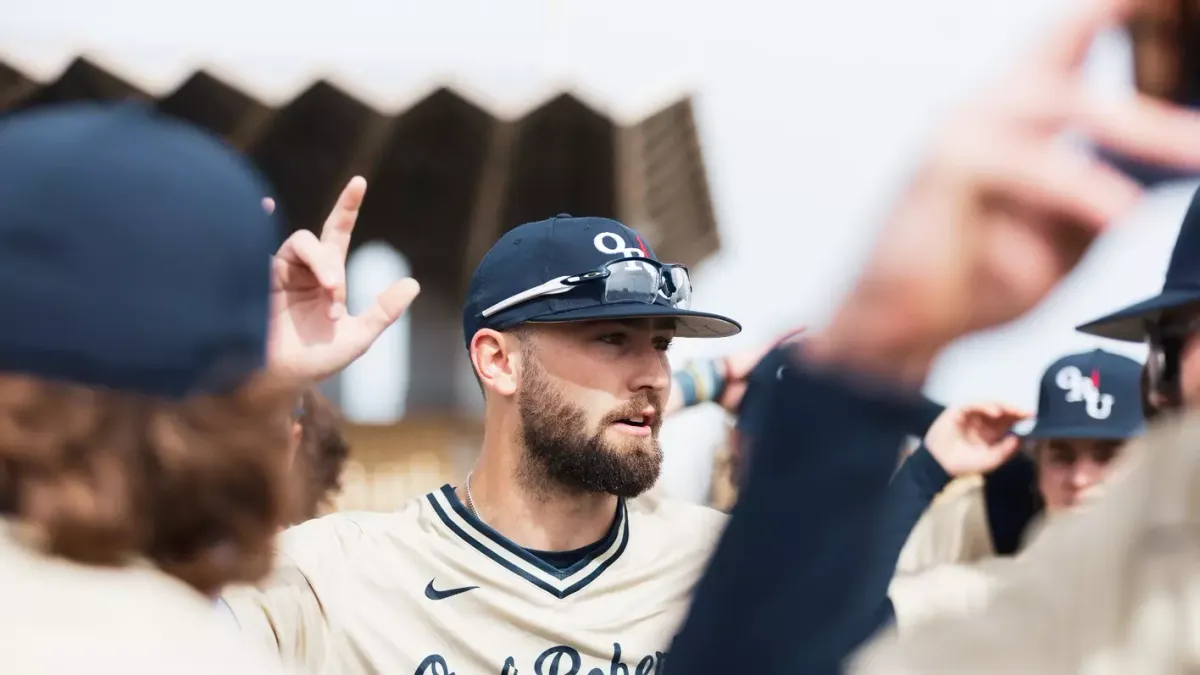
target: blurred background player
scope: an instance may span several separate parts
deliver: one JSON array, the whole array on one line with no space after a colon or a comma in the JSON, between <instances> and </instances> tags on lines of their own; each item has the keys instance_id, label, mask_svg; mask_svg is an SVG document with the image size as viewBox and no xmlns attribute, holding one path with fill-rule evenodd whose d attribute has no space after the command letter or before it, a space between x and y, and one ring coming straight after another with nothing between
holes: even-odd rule
<instances>
[{"instance_id":1,"label":"blurred background player","mask_svg":"<svg viewBox=\"0 0 1200 675\"><path fill-rule=\"evenodd\" d=\"M486 400L484 445L478 464L459 487L445 486L393 513L338 513L284 532L279 570L259 587L230 589L224 596L243 632L309 673L333 669L343 672L589 672L595 668L649 672L659 667L724 517L710 509L645 494L658 479L662 454L657 440L671 380L666 352L675 337L723 337L741 328L730 319L689 309L691 286L685 269L659 262L637 233L610 219L559 217L520 226L505 234L485 256L473 276L463 316L464 339Z\"/></svg>"},{"instance_id":2,"label":"blurred background player","mask_svg":"<svg viewBox=\"0 0 1200 675\"><path fill-rule=\"evenodd\" d=\"M1130 358L1098 350L1064 356L1049 366L1041 379L1036 423L1023 439L1027 455L1008 456L1017 448L1018 438L1010 433L1012 418L951 413L933 425L923 449L941 471L939 483L932 479L928 496L946 488L916 525L903 548L890 592L900 630L937 615L978 607L989 590L987 575L981 571L948 570L942 566L969 564L1016 553L1033 538L1041 512L1051 517L1077 507L1090 494L1094 498L1121 446L1144 431L1140 381L1141 365ZM1007 471L1009 484L989 488L987 482L994 471ZM1010 465L1030 461L1029 473ZM1017 475L1025 476L1024 484L1014 479Z\"/></svg>"},{"instance_id":3,"label":"blurred background player","mask_svg":"<svg viewBox=\"0 0 1200 675\"><path fill-rule=\"evenodd\" d=\"M291 523L298 523L317 517L331 507L341 489L342 475L351 450L343 429L344 417L335 405L314 388L310 388L301 396L292 432L291 467L299 486L298 513Z\"/></svg>"}]
</instances>

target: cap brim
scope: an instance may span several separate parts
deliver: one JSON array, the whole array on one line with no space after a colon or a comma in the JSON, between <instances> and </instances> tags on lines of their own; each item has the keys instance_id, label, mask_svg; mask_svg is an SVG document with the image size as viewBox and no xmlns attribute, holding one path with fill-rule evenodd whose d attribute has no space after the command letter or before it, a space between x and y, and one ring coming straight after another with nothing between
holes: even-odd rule
<instances>
[{"instance_id":1,"label":"cap brim","mask_svg":"<svg viewBox=\"0 0 1200 675\"><path fill-rule=\"evenodd\" d=\"M1164 311L1180 308L1195 304L1200 304L1200 289L1184 289L1182 290L1168 290L1158 295L1103 317L1078 326L1076 330L1096 336L1130 342L1142 342L1145 338L1145 321L1158 319Z\"/></svg>"},{"instance_id":2,"label":"cap brim","mask_svg":"<svg viewBox=\"0 0 1200 675\"><path fill-rule=\"evenodd\" d=\"M1057 427L1050 425L1044 426L1036 425L1021 437L1033 440L1051 438L1101 440L1123 440L1135 437L1141 434L1145 429L1144 425L1132 430L1121 432L1095 427L1073 427L1069 426Z\"/></svg>"},{"instance_id":3,"label":"cap brim","mask_svg":"<svg viewBox=\"0 0 1200 675\"><path fill-rule=\"evenodd\" d=\"M690 338L719 338L732 336L741 332L742 326L732 319L715 314L670 308L662 305L642 303L613 303L544 314L527 320L526 323L554 323L645 318L671 318L676 320L676 336Z\"/></svg>"}]
</instances>

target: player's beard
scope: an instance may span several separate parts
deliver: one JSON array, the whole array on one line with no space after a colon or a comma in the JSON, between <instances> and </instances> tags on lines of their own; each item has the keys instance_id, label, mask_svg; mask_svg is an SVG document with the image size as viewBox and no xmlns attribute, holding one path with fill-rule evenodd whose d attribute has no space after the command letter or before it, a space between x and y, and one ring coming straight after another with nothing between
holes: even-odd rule
<instances>
[{"instance_id":1,"label":"player's beard","mask_svg":"<svg viewBox=\"0 0 1200 675\"><path fill-rule=\"evenodd\" d=\"M658 436L661 420L661 399L651 396L643 396L612 412L604 418L594 434L588 434L586 411L567 400L536 363L536 359L528 359L518 403L522 425L521 434L524 447L523 476L535 489L555 488L574 493L603 493L626 498L638 496L653 486L659 477L662 459ZM625 442L613 443L605 435L610 426L620 420L639 415L650 405L656 410L649 437L628 437Z\"/></svg>"}]
</instances>

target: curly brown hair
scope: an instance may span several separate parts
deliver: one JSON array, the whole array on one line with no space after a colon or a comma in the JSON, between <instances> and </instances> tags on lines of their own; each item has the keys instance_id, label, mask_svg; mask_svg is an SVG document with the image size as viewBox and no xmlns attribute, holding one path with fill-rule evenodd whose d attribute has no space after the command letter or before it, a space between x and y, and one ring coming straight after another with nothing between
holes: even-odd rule
<instances>
[{"instance_id":1,"label":"curly brown hair","mask_svg":"<svg viewBox=\"0 0 1200 675\"><path fill-rule=\"evenodd\" d=\"M314 518L325 508L330 506L342 487L341 480L344 468L350 453L350 445L342 430L344 418L338 407L314 389L309 389L302 396L302 411L299 419L301 434L296 460L296 469L301 472L303 478L299 488L301 492L297 522Z\"/></svg>"},{"instance_id":2,"label":"curly brown hair","mask_svg":"<svg viewBox=\"0 0 1200 675\"><path fill-rule=\"evenodd\" d=\"M0 511L15 519L32 538L30 542L49 553L90 565L119 566L146 560L208 595L229 583L256 581L271 569L273 537L294 507L286 466L290 413L297 396L295 390L258 379L231 394L171 402L131 394L4 374L0 376Z\"/></svg>"}]
</instances>

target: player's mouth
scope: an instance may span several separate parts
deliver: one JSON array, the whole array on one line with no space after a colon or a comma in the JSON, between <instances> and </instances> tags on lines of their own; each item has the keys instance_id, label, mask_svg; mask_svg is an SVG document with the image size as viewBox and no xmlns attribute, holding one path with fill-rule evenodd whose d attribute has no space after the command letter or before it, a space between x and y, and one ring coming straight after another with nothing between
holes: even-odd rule
<instances>
[{"instance_id":1,"label":"player's mouth","mask_svg":"<svg viewBox=\"0 0 1200 675\"><path fill-rule=\"evenodd\" d=\"M618 420L612 424L619 432L629 435L641 437L650 436L653 432L656 413L654 410L650 409L638 415L629 416Z\"/></svg>"}]
</instances>

